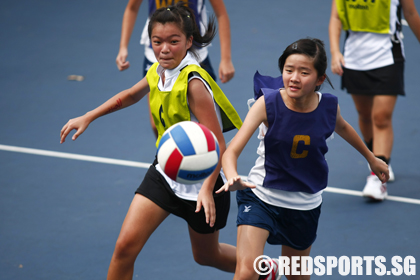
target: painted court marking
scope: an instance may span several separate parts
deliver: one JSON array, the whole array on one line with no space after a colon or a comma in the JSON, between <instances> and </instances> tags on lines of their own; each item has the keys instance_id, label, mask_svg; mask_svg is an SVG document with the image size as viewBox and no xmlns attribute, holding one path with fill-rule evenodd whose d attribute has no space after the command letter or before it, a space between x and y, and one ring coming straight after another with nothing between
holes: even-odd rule
<instances>
[{"instance_id":1,"label":"painted court marking","mask_svg":"<svg viewBox=\"0 0 420 280\"><path fill-rule=\"evenodd\" d=\"M123 160L101 157L59 152L37 149L5 145L0 145L0 150L12 152L16 152L36 155L78 160L117 165L133 167L142 168L149 168L150 163L146 163L133 161ZM328 186L324 191L332 193L342 194L347 195L358 196L362 197L362 192L360 191L351 190L332 187ZM403 197L393 196L388 196L387 200L420 205L420 199L407 198ZM246 176L241 176L242 178L246 178Z\"/></svg>"}]
</instances>

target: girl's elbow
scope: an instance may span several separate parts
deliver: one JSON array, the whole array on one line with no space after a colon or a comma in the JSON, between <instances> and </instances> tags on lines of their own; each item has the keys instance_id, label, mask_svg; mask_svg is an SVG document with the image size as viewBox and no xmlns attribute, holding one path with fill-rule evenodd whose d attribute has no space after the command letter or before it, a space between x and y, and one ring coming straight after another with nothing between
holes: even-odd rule
<instances>
[{"instance_id":1,"label":"girl's elbow","mask_svg":"<svg viewBox=\"0 0 420 280\"><path fill-rule=\"evenodd\" d=\"M336 126L334 131L339 135L341 136L345 131L346 129L347 128L343 125L339 125L341 126Z\"/></svg>"}]
</instances>

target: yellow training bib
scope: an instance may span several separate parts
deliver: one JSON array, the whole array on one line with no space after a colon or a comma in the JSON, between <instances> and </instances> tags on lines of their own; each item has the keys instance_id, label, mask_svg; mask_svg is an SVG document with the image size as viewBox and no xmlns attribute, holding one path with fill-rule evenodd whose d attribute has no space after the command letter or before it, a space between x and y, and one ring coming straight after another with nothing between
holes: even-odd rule
<instances>
[{"instance_id":1,"label":"yellow training bib","mask_svg":"<svg viewBox=\"0 0 420 280\"><path fill-rule=\"evenodd\" d=\"M367 32L385 34L390 34L390 16L391 0L336 0L337 11L344 30L349 30L359 32Z\"/></svg>"},{"instance_id":2,"label":"yellow training bib","mask_svg":"<svg viewBox=\"0 0 420 280\"><path fill-rule=\"evenodd\" d=\"M157 147L161 137L166 130L171 126L179 122L191 120L187 97L188 81L189 74L196 71L208 84L212 90L214 100L220 108L223 128L223 132L228 131L235 128L239 129L243 123L236 111L215 81L211 77L204 69L196 65L189 65L183 68L178 77L171 91L160 91L158 88L159 76L156 70L158 63L154 63L148 71L146 77L149 84L150 91L149 102L151 111L158 133L158 138L156 142Z\"/></svg>"}]
</instances>

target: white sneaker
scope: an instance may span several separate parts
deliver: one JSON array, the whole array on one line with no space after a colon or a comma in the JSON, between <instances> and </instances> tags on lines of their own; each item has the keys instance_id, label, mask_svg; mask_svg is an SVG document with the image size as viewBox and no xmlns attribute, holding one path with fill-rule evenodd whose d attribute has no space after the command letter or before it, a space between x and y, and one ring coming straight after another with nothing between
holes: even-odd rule
<instances>
[{"instance_id":1,"label":"white sneaker","mask_svg":"<svg viewBox=\"0 0 420 280\"><path fill-rule=\"evenodd\" d=\"M389 173L389 180L387 181L391 182L395 181L395 176L393 171L391 165L388 165Z\"/></svg>"},{"instance_id":2,"label":"white sneaker","mask_svg":"<svg viewBox=\"0 0 420 280\"><path fill-rule=\"evenodd\" d=\"M388 166L389 174L389 178L388 182L391 182L395 181L395 176L392 168L390 164ZM371 169L368 163L368 167L371 172Z\"/></svg>"},{"instance_id":3,"label":"white sneaker","mask_svg":"<svg viewBox=\"0 0 420 280\"><path fill-rule=\"evenodd\" d=\"M271 262L272 268L272 269L270 273L266 275L260 275L259 280L280 280L282 275L280 275L279 271L279 267L278 260L274 259L271 259L272 263Z\"/></svg>"},{"instance_id":4,"label":"white sneaker","mask_svg":"<svg viewBox=\"0 0 420 280\"><path fill-rule=\"evenodd\" d=\"M376 175L372 174L367 177L367 182L364 188L362 193L364 197L368 197L371 198L375 200L383 201L387 196L388 195L387 190L387 185L386 183L382 183Z\"/></svg>"}]
</instances>

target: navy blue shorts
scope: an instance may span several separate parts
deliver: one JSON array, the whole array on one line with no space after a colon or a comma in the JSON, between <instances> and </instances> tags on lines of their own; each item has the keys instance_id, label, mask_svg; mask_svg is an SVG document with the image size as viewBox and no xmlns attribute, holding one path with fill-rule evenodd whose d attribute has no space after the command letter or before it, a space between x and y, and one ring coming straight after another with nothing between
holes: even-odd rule
<instances>
[{"instance_id":1,"label":"navy blue shorts","mask_svg":"<svg viewBox=\"0 0 420 280\"><path fill-rule=\"evenodd\" d=\"M208 72L208 74L212 77L215 82L216 80L216 76L213 69L208 55L200 64L201 67ZM143 75L146 76L147 72L149 69L153 64L153 62L149 61L145 56L143 66Z\"/></svg>"},{"instance_id":2,"label":"navy blue shorts","mask_svg":"<svg viewBox=\"0 0 420 280\"><path fill-rule=\"evenodd\" d=\"M315 240L318 224L319 217L321 212L321 205L311 210L304 211L278 207L267 204L259 199L249 188L241 191L237 191L238 214L237 221L237 225L249 225L268 230L270 233L267 242L273 245L285 245L297 250L304 250L311 246Z\"/></svg>"}]
</instances>

